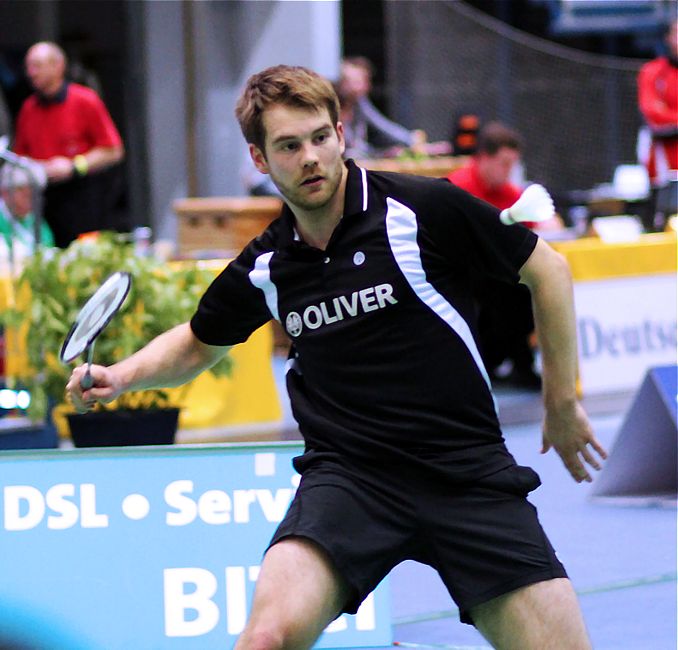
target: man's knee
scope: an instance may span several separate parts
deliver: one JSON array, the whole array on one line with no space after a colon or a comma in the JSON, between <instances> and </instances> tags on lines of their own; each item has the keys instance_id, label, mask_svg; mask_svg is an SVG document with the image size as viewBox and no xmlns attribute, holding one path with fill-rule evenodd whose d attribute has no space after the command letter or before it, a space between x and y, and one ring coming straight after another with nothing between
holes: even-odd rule
<instances>
[{"instance_id":1,"label":"man's knee","mask_svg":"<svg viewBox=\"0 0 678 650\"><path fill-rule=\"evenodd\" d=\"M288 626L270 619L259 621L250 621L238 640L234 650L301 650L311 646L313 641L308 639L309 635L293 624Z\"/></svg>"},{"instance_id":2,"label":"man's knee","mask_svg":"<svg viewBox=\"0 0 678 650\"><path fill-rule=\"evenodd\" d=\"M278 626L269 622L257 623L250 621L238 640L234 650L282 650L287 647L284 631Z\"/></svg>"}]
</instances>

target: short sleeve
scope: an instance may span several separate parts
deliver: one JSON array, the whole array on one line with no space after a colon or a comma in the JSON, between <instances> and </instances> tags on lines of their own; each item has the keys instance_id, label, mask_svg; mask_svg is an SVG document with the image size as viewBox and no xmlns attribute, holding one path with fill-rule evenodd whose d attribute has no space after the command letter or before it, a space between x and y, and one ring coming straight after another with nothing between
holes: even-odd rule
<instances>
[{"instance_id":1,"label":"short sleeve","mask_svg":"<svg viewBox=\"0 0 678 650\"><path fill-rule=\"evenodd\" d=\"M193 332L201 342L211 345L233 345L246 341L253 332L272 318L271 314L267 306L263 292L252 284L249 274L254 267L257 256L263 252L258 249L258 239L254 241L214 279L204 294L190 323Z\"/></svg>"},{"instance_id":2,"label":"short sleeve","mask_svg":"<svg viewBox=\"0 0 678 650\"><path fill-rule=\"evenodd\" d=\"M116 147L122 144L121 137L106 107L101 99L92 91L87 98L86 109L88 114L87 127L91 141L93 147Z\"/></svg>"},{"instance_id":3,"label":"short sleeve","mask_svg":"<svg viewBox=\"0 0 678 650\"><path fill-rule=\"evenodd\" d=\"M515 284L519 282L519 271L531 254L537 242L537 236L527 228L521 225L506 226L499 220L499 210L445 180L439 180L432 185L431 202L427 209L421 211L420 220L424 238L454 265L460 265L473 277L481 281L500 282Z\"/></svg>"}]
</instances>

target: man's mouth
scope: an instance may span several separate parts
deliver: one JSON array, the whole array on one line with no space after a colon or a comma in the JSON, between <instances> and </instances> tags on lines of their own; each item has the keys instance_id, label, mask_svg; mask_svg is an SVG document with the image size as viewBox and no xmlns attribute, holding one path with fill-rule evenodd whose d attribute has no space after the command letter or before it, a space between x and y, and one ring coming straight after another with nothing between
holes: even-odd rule
<instances>
[{"instance_id":1,"label":"man's mouth","mask_svg":"<svg viewBox=\"0 0 678 650\"><path fill-rule=\"evenodd\" d=\"M307 186L316 184L320 182L325 179L322 176L316 175L308 178L304 180L300 185Z\"/></svg>"}]
</instances>

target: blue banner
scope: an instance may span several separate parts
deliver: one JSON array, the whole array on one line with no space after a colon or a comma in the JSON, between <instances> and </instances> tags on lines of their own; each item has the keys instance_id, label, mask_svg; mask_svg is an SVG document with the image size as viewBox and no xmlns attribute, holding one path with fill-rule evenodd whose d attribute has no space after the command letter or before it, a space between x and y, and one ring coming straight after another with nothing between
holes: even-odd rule
<instances>
[{"instance_id":1,"label":"blue banner","mask_svg":"<svg viewBox=\"0 0 678 650\"><path fill-rule=\"evenodd\" d=\"M23 643L37 649L62 648L89 650L142 649L205 650L231 648L246 621L263 551L292 499L299 480L290 460L302 451L298 443L136 448L0 453L0 646ZM327 628L316 648L348 648L391 645L389 594L386 581L365 601L356 616L342 616Z\"/></svg>"}]
</instances>

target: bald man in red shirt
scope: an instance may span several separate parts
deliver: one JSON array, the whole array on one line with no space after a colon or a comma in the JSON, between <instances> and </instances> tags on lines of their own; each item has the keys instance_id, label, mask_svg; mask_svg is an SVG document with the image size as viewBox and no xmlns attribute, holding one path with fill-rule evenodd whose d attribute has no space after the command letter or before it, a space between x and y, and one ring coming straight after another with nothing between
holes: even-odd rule
<instances>
[{"instance_id":1,"label":"bald man in red shirt","mask_svg":"<svg viewBox=\"0 0 678 650\"><path fill-rule=\"evenodd\" d=\"M45 193L44 216L54 233L57 246L65 247L81 233L112 227L107 214L110 210L113 191L110 185L113 179L104 172L123 159L124 149L120 135L103 102L92 89L65 80L66 58L59 45L49 42L42 42L31 46L26 56L26 72L35 91L24 103L17 118L14 149L17 154L30 157L41 163L45 170L49 183Z\"/></svg>"}]
</instances>

